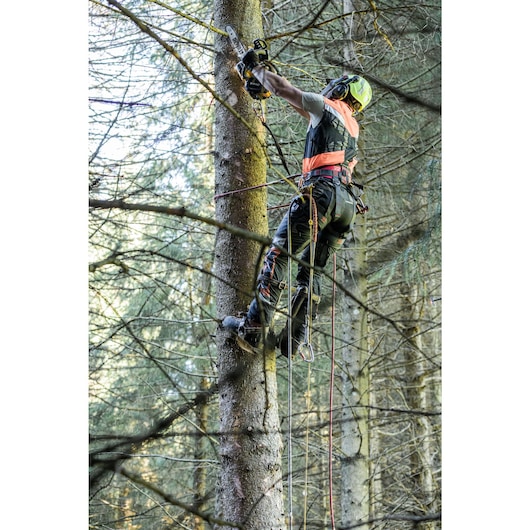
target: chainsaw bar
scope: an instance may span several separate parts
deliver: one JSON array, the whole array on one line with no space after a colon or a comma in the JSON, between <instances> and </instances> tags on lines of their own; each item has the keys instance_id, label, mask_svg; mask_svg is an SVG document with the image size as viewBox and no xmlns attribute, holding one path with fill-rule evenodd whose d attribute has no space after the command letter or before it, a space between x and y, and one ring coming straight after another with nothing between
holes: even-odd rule
<instances>
[{"instance_id":1,"label":"chainsaw bar","mask_svg":"<svg viewBox=\"0 0 530 530\"><path fill-rule=\"evenodd\" d=\"M236 32L232 26L228 25L226 27L226 31L229 37L231 43L240 61L247 51L247 50L239 38Z\"/></svg>"}]
</instances>

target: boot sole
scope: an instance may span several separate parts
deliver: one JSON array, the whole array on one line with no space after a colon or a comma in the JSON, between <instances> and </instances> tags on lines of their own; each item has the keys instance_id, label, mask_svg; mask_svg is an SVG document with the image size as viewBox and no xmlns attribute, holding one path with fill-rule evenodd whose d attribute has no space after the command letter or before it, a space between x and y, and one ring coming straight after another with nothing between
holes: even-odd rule
<instances>
[{"instance_id":1,"label":"boot sole","mask_svg":"<svg viewBox=\"0 0 530 530\"><path fill-rule=\"evenodd\" d=\"M271 352L275 352L275 345L276 341L274 336L270 331L264 344L261 344L257 346L253 346L244 339L239 335L236 335L236 342L240 348L249 353L256 354L262 354L264 351L268 353Z\"/></svg>"}]
</instances>

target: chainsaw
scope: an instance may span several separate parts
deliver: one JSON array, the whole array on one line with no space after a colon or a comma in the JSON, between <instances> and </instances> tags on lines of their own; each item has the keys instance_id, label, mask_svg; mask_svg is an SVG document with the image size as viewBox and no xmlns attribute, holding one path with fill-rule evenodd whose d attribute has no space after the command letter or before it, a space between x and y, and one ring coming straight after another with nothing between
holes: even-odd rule
<instances>
[{"instance_id":1,"label":"chainsaw","mask_svg":"<svg viewBox=\"0 0 530 530\"><path fill-rule=\"evenodd\" d=\"M271 94L253 75L251 71L247 68L242 61L243 56L247 53L248 49L243 44L232 26L227 25L226 30L233 48L238 57L239 61L236 66L238 74L245 83L245 89L253 99L261 100L269 98ZM266 41L262 39L255 39L253 43L253 47L259 59L260 64L272 71L277 72L276 68L269 62L268 47Z\"/></svg>"}]
</instances>

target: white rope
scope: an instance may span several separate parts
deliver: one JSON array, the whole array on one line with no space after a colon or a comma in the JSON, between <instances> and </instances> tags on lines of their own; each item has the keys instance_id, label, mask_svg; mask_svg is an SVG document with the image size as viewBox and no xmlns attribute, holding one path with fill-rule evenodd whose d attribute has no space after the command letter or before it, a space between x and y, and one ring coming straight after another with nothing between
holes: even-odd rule
<instances>
[{"instance_id":1,"label":"white rope","mask_svg":"<svg viewBox=\"0 0 530 530\"><path fill-rule=\"evenodd\" d=\"M312 185L309 189L309 224L310 232L309 261L310 265L309 276L309 284L306 317L306 329L304 346L309 356L303 358L308 362L306 401L306 421L305 444L305 468L304 501L303 529L306 530L307 526L308 498L308 478L309 456L309 416L311 397L311 364L314 360L312 340L313 283L316 239L315 235L318 228L318 219L315 227L315 205L313 200Z\"/></svg>"},{"instance_id":2,"label":"white rope","mask_svg":"<svg viewBox=\"0 0 530 530\"><path fill-rule=\"evenodd\" d=\"M288 303L287 337L288 345L287 349L288 357L288 430L287 442L288 464L287 476L288 480L288 529L292 530L293 522L293 495L292 472L292 352L292 292L291 280L292 272L292 244L290 220L290 211L292 204L289 206L287 232L288 234L288 251L287 274ZM309 286L308 293L306 331L305 341L303 345L310 354L307 358L303 356L304 359L310 363L314 361L313 350L311 342L313 286L313 272L316 242L314 240L314 230L318 230L318 219L317 226L314 226L314 207L312 193L312 188L310 188L309 195L310 252L310 257ZM307 506L307 485L308 455L308 428L306 425L306 461L305 468L306 476L304 512L304 529L306 524ZM308 385L310 385L310 366L308 366Z\"/></svg>"},{"instance_id":3,"label":"white rope","mask_svg":"<svg viewBox=\"0 0 530 530\"><path fill-rule=\"evenodd\" d=\"M291 259L292 249L291 233L290 220L290 214L291 205L289 206L287 231L288 235L288 265L287 269L288 307L287 336L288 348L287 346L288 360L288 438L287 443L288 465L287 475L288 481L288 529L292 530L293 518L293 503L292 480L292 343L291 339L292 325L291 281L292 263Z\"/></svg>"}]
</instances>

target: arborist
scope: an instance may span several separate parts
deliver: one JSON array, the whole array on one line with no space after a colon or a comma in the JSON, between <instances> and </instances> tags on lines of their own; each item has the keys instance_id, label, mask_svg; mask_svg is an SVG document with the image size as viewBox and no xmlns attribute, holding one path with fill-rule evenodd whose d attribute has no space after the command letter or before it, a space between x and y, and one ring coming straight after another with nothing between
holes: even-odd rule
<instances>
[{"instance_id":1,"label":"arborist","mask_svg":"<svg viewBox=\"0 0 530 530\"><path fill-rule=\"evenodd\" d=\"M366 108L372 97L372 89L365 79L357 75L346 75L330 81L320 94L302 91L261 61L257 51L250 48L240 60L248 78L252 76L259 82L250 87L259 94L250 94L256 99L267 92L284 99L299 113L309 120L302 166L302 174L298 183L300 194L293 199L274 236L257 280L256 295L243 317L228 316L223 319L223 326L235 332L253 349L257 349L268 334L270 324L282 291L286 286L288 256L280 249L287 249L293 256L301 252L296 281L296 288L291 301L292 318L279 335L277 344L283 355L294 354L306 338L308 318L315 319L321 294L321 272L328 260L342 245L358 211L363 213L364 205L360 199L362 187L355 184L352 178L352 171L357 162L356 158L359 127L354 115ZM290 329L292 342L289 348L288 331ZM310 221L313 216L316 222L313 226ZM316 238L311 246L313 233Z\"/></svg>"}]
</instances>

